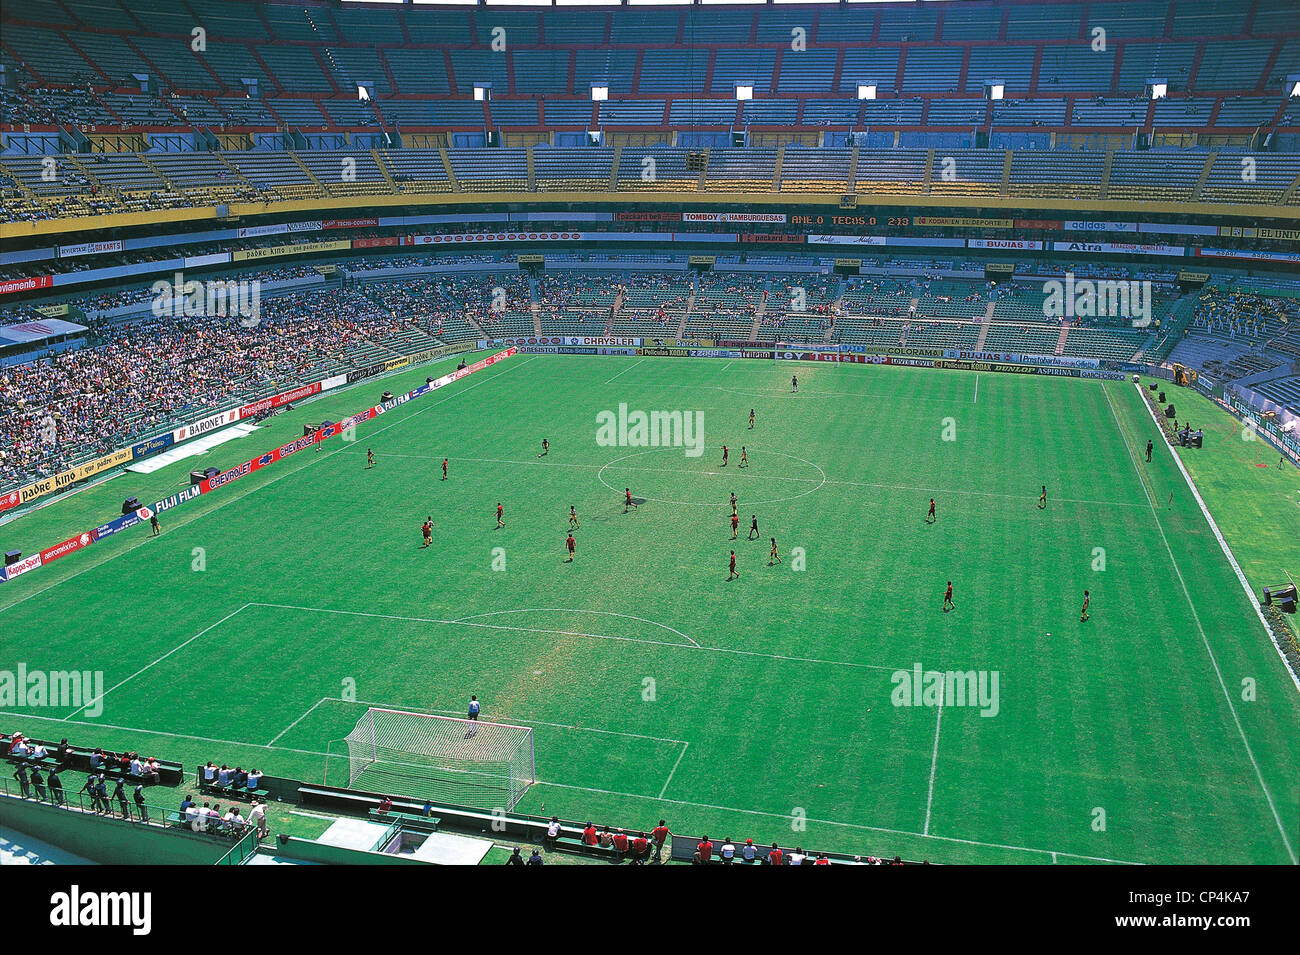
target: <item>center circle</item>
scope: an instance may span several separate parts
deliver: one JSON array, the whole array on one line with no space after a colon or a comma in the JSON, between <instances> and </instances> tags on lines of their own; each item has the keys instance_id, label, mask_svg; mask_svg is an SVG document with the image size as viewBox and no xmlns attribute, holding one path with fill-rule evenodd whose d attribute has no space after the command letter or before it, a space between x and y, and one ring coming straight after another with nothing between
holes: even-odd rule
<instances>
[{"instance_id":1,"label":"center circle","mask_svg":"<svg viewBox=\"0 0 1300 955\"><path fill-rule=\"evenodd\" d=\"M626 466L622 469L638 474L644 472L663 476L676 475L678 479L685 477L733 478L733 486L722 489L717 501L689 501L634 492L634 498L661 503L686 506L729 507L728 492L747 486L754 486L761 482L787 480L807 484L806 488L795 494L754 500L741 496L741 504L746 507L786 502L807 496L820 489L828 481L824 471L812 461L787 453L771 450L758 450L750 457L762 459L774 455L805 466L809 473L808 477L787 475L749 474L738 466L740 454L732 452L726 471L717 463L703 464L705 457L685 459L698 464L697 469L678 469ZM605 478L608 471L617 471L622 462L652 454L667 452L682 454L682 448L664 447L630 453L607 462L597 473L597 478L602 485L620 494L625 490L609 483ZM639 481L630 478L624 482L624 487L634 487Z\"/></svg>"}]
</instances>

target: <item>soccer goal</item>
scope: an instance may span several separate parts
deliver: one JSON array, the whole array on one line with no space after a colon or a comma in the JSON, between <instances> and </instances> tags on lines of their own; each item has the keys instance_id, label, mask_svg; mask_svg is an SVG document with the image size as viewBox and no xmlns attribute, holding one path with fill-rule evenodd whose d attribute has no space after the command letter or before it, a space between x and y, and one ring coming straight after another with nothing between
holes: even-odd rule
<instances>
[{"instance_id":1,"label":"soccer goal","mask_svg":"<svg viewBox=\"0 0 1300 955\"><path fill-rule=\"evenodd\" d=\"M535 760L532 728L380 708L369 708L346 738L349 758L349 788L488 809L498 808L513 809L535 778Z\"/></svg>"}]
</instances>

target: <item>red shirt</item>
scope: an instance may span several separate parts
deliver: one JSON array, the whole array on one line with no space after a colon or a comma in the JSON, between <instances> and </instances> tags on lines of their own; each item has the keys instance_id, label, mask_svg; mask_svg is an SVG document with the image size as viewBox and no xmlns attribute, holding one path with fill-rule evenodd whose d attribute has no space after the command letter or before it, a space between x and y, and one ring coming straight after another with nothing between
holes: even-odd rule
<instances>
[{"instance_id":1,"label":"red shirt","mask_svg":"<svg viewBox=\"0 0 1300 955\"><path fill-rule=\"evenodd\" d=\"M615 848L621 851L626 851L628 847L628 837L623 833L616 833L613 838Z\"/></svg>"},{"instance_id":2,"label":"red shirt","mask_svg":"<svg viewBox=\"0 0 1300 955\"><path fill-rule=\"evenodd\" d=\"M632 499L630 493L630 491L626 491L626 501L630 503Z\"/></svg>"},{"instance_id":3,"label":"red shirt","mask_svg":"<svg viewBox=\"0 0 1300 955\"><path fill-rule=\"evenodd\" d=\"M498 505L497 510L497 515L499 519L502 515L503 511L503 507L500 505Z\"/></svg>"},{"instance_id":4,"label":"red shirt","mask_svg":"<svg viewBox=\"0 0 1300 955\"><path fill-rule=\"evenodd\" d=\"M669 833L667 826L658 826L652 830L651 834L655 842L661 845L664 843Z\"/></svg>"},{"instance_id":5,"label":"red shirt","mask_svg":"<svg viewBox=\"0 0 1300 955\"><path fill-rule=\"evenodd\" d=\"M713 847L713 842L705 840L698 844L697 849L698 850L702 861L709 861L711 858Z\"/></svg>"},{"instance_id":6,"label":"red shirt","mask_svg":"<svg viewBox=\"0 0 1300 955\"><path fill-rule=\"evenodd\" d=\"M583 843L587 845L597 845L597 831L594 826L590 826L583 830L582 839Z\"/></svg>"},{"instance_id":7,"label":"red shirt","mask_svg":"<svg viewBox=\"0 0 1300 955\"><path fill-rule=\"evenodd\" d=\"M733 524L733 528L738 525L738 516L734 514L731 519L731 523Z\"/></svg>"},{"instance_id":8,"label":"red shirt","mask_svg":"<svg viewBox=\"0 0 1300 955\"><path fill-rule=\"evenodd\" d=\"M567 540L567 546L569 551L572 552L575 550L575 540L571 535Z\"/></svg>"},{"instance_id":9,"label":"red shirt","mask_svg":"<svg viewBox=\"0 0 1300 955\"><path fill-rule=\"evenodd\" d=\"M642 837L638 837L632 840L632 847L634 852L638 854L644 853L648 846L648 841Z\"/></svg>"},{"instance_id":10,"label":"red shirt","mask_svg":"<svg viewBox=\"0 0 1300 955\"><path fill-rule=\"evenodd\" d=\"M768 855L768 859L772 865L783 865L784 852L778 848L770 851Z\"/></svg>"}]
</instances>

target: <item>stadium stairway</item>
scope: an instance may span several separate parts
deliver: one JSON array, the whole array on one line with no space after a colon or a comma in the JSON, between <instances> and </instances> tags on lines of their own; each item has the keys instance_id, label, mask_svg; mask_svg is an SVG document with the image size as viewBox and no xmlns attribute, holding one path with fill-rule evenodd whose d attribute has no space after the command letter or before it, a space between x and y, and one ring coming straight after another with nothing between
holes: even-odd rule
<instances>
[{"instance_id":1,"label":"stadium stairway","mask_svg":"<svg viewBox=\"0 0 1300 955\"><path fill-rule=\"evenodd\" d=\"M603 333L603 337L610 337L614 326L624 301L624 288L620 285L616 294L616 298L610 309L610 314Z\"/></svg>"},{"instance_id":2,"label":"stadium stairway","mask_svg":"<svg viewBox=\"0 0 1300 955\"><path fill-rule=\"evenodd\" d=\"M1069 322L1062 323L1057 343L1054 352L1057 356L1063 355L1070 327Z\"/></svg>"},{"instance_id":3,"label":"stadium stairway","mask_svg":"<svg viewBox=\"0 0 1300 955\"><path fill-rule=\"evenodd\" d=\"M979 334L975 348L976 351L982 351L991 326L995 305L994 301L989 301L986 306L985 315L980 328Z\"/></svg>"},{"instance_id":4,"label":"stadium stairway","mask_svg":"<svg viewBox=\"0 0 1300 955\"><path fill-rule=\"evenodd\" d=\"M540 305L538 298L537 280L533 277L528 278L529 292L529 306L532 317L533 329L533 335L539 338L542 334L542 327Z\"/></svg>"},{"instance_id":5,"label":"stadium stairway","mask_svg":"<svg viewBox=\"0 0 1300 955\"><path fill-rule=\"evenodd\" d=\"M692 282L691 292L689 296L680 322L675 334L675 337L679 340L684 337L686 326L694 308L698 291L698 278L694 278Z\"/></svg>"},{"instance_id":6,"label":"stadium stairway","mask_svg":"<svg viewBox=\"0 0 1300 955\"><path fill-rule=\"evenodd\" d=\"M762 325L771 288L771 280L769 276L764 283L763 288L763 294L758 305L755 310L754 319L750 329L749 338L750 341L758 341L759 331Z\"/></svg>"}]
</instances>

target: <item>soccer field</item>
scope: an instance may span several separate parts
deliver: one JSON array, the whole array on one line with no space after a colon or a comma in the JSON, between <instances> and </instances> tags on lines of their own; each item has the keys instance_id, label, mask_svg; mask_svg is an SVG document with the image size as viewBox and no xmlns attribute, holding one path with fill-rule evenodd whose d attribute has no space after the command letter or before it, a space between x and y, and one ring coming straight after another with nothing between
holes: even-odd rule
<instances>
[{"instance_id":1,"label":"soccer field","mask_svg":"<svg viewBox=\"0 0 1300 955\"><path fill-rule=\"evenodd\" d=\"M1300 696L1131 383L864 366L517 355L361 426L354 443L334 440L164 514L160 538L140 526L0 587L0 668L104 670L103 714L32 709L6 714L1 731L129 747L192 765L211 759L307 780L346 784L346 760L329 759L369 705L459 715L473 692L483 703L483 719L535 727L537 778L518 810L647 829L662 816L679 832L945 862L1295 862L1300 838ZM152 500L186 486L191 460L146 476L118 477L0 528L0 543L29 552L118 514L123 496ZM428 367L318 400L212 452L204 463L229 465L300 436L302 423L363 409L386 387L397 393L424 381ZM701 414L704 453L598 443L597 415L620 407ZM960 706L897 705L896 685L916 669L977 673L994 696ZM575 561L564 560L570 503L580 517ZM731 541L729 492L739 495L739 540ZM420 524L432 515L435 546L421 549ZM940 610L946 581L954 582L955 611ZM1092 592L1091 619L1079 621L1084 589ZM728 581L729 550L736 550L740 578ZM767 564L773 535L784 562ZM624 513L625 486L640 505ZM745 539L754 514L762 536Z\"/></svg>"}]
</instances>

